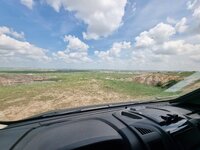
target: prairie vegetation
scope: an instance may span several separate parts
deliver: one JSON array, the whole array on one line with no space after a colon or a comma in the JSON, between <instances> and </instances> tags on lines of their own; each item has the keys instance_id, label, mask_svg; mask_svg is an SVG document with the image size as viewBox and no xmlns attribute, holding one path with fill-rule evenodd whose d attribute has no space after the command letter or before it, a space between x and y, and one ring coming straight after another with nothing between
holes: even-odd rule
<instances>
[{"instance_id":1,"label":"prairie vegetation","mask_svg":"<svg viewBox=\"0 0 200 150\"><path fill-rule=\"evenodd\" d=\"M181 94L179 93L168 93L164 92L168 84L174 84L193 73L191 72L123 72L101 71L72 71L68 72L60 71L61 72L53 71L16 71L4 72L0 72L0 120L16 120L20 119L51 110L70 108L101 104L134 101L142 101L155 99L155 97L163 97Z\"/></svg>"}]
</instances>

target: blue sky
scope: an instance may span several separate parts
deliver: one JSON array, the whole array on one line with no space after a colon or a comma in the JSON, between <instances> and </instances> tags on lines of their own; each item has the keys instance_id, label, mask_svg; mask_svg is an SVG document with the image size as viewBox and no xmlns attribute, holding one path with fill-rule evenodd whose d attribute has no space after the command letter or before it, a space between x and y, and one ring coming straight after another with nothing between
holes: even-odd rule
<instances>
[{"instance_id":1,"label":"blue sky","mask_svg":"<svg viewBox=\"0 0 200 150\"><path fill-rule=\"evenodd\" d=\"M200 0L191 1L183 0L118 0L55 0L16 0L15 2L6 0L1 0L0 19L0 67L20 67L43 68L87 69L111 69L140 70L200 70Z\"/></svg>"}]
</instances>

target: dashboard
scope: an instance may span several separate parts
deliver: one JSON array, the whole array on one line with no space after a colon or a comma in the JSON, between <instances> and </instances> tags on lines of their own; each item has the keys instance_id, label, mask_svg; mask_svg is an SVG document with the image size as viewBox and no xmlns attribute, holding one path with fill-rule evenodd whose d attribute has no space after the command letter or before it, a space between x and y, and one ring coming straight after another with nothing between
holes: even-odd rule
<instances>
[{"instance_id":1,"label":"dashboard","mask_svg":"<svg viewBox=\"0 0 200 150\"><path fill-rule=\"evenodd\" d=\"M191 107L189 108L175 105L168 102L158 102L156 103L151 103L130 105L93 110L88 110L84 112L58 116L44 119L39 119L22 122L11 124L6 128L0 130L0 148L5 150L9 149L16 150L62 150L75 149L82 150L89 149L94 150L110 149L121 150L123 149L146 150L200 150L200 115L198 109Z\"/></svg>"}]
</instances>

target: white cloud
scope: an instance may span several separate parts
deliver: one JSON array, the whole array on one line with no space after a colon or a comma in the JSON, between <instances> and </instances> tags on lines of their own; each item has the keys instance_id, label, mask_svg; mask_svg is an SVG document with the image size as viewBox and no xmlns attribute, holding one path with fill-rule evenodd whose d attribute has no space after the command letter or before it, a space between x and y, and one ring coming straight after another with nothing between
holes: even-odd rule
<instances>
[{"instance_id":1,"label":"white cloud","mask_svg":"<svg viewBox=\"0 0 200 150\"><path fill-rule=\"evenodd\" d=\"M151 46L155 44L155 40L150 36L149 37L149 33L147 31L143 31L145 32L140 33L140 35L135 38L136 42L135 46L136 44L136 47L141 48Z\"/></svg>"},{"instance_id":2,"label":"white cloud","mask_svg":"<svg viewBox=\"0 0 200 150\"><path fill-rule=\"evenodd\" d=\"M149 33L149 36L158 42L162 42L167 40L173 35L176 33L175 29L171 25L162 23L158 23L160 24L157 24L154 28L150 29L148 35Z\"/></svg>"},{"instance_id":3,"label":"white cloud","mask_svg":"<svg viewBox=\"0 0 200 150\"><path fill-rule=\"evenodd\" d=\"M68 42L67 49L67 50L72 51L87 52L87 51L89 47L88 45L83 42L78 38L74 36L68 35L69 36L65 36L64 39L65 42Z\"/></svg>"},{"instance_id":4,"label":"white cloud","mask_svg":"<svg viewBox=\"0 0 200 150\"><path fill-rule=\"evenodd\" d=\"M5 26L0 26L0 35L3 34L5 34L11 36L15 38L22 39L24 39L24 33L23 32L19 33L16 32L12 29Z\"/></svg>"},{"instance_id":5,"label":"white cloud","mask_svg":"<svg viewBox=\"0 0 200 150\"><path fill-rule=\"evenodd\" d=\"M119 42L113 43L112 47L108 50L106 51L95 51L95 55L99 57L100 59L110 61L114 60L115 58L119 58L122 51L123 50L127 50L131 48L131 43L129 42L123 41L125 42Z\"/></svg>"},{"instance_id":6,"label":"white cloud","mask_svg":"<svg viewBox=\"0 0 200 150\"><path fill-rule=\"evenodd\" d=\"M198 0L194 0L192 1L188 1L187 4L187 9L191 10L192 8L193 10L196 4L197 4Z\"/></svg>"},{"instance_id":7,"label":"white cloud","mask_svg":"<svg viewBox=\"0 0 200 150\"><path fill-rule=\"evenodd\" d=\"M146 31L141 32L135 39L135 46L133 49L132 57L132 61L136 64L141 67L145 67L146 68L154 66L157 68L166 69L187 69L187 70L191 69L198 70L200 69L199 65L200 61L200 34L199 30L200 8L200 1L197 0L187 2L187 8L192 11L192 18L184 17L179 21L169 17L166 20L168 24L159 23L154 27Z\"/></svg>"},{"instance_id":8,"label":"white cloud","mask_svg":"<svg viewBox=\"0 0 200 150\"><path fill-rule=\"evenodd\" d=\"M77 62L89 62L93 61L88 57L88 50L89 46L83 42L78 38L74 36L70 35L68 35L64 37L64 41L68 43L66 49L63 51L57 51L59 52L52 54L56 57L54 58L57 58L64 60L66 63Z\"/></svg>"},{"instance_id":9,"label":"white cloud","mask_svg":"<svg viewBox=\"0 0 200 150\"><path fill-rule=\"evenodd\" d=\"M131 42L116 42L112 44L111 48L104 51L94 51L95 55L90 58L88 52L89 46L78 38L74 36L70 35L64 37L64 40L67 44L66 49L53 54L54 58L57 60L64 60L63 63L65 62L73 64L85 62L93 62L92 65L96 64L100 65L99 59L106 69L106 64L111 64L117 68L119 64L126 64L129 68L129 63L130 61L137 66L143 63L144 68L150 68L160 66L161 69L163 66L170 69L173 68L186 68L193 65L194 67L199 68L196 62L200 63L200 36L199 32L200 6L200 0L194 0L187 3L187 7L191 12L191 19L187 16L182 18L177 18L178 14L175 18L168 17L165 21L168 23L161 22L150 28L138 34L135 38L134 47L131 47ZM75 13L75 17L87 25L86 27L86 31L82 33L84 39L97 39L111 35L115 31L123 24L123 17L127 0L122 0L118 1L114 0L41 0L52 7L57 13L61 9ZM1 34L13 39L23 39L24 37L23 33L14 33L13 29L8 29L0 29ZM10 57L17 54L11 50L10 53L6 51L0 50L0 56ZM159 15L155 16L150 25L154 24L157 18L161 18L161 14L166 11L162 6L163 10L159 9L157 11ZM9 44L4 45L0 43L2 47L8 50L10 49ZM142 11L143 16L148 16L148 13L153 11ZM23 51L16 50L18 54L22 55ZM124 56L125 53L129 55L125 61ZM97 61L90 59L93 57L96 58L98 57ZM141 28L147 28L148 24L145 26L141 26ZM26 7L32 8L33 4ZM25 56L29 56L27 52ZM195 61L195 65L191 63ZM154 3L159 5L159 2ZM185 3L184 1L179 3ZM147 6L146 9L150 9ZM132 35L134 32L130 32ZM181 66L182 64L186 66ZM128 52L125 50L128 49Z\"/></svg>"},{"instance_id":10,"label":"white cloud","mask_svg":"<svg viewBox=\"0 0 200 150\"><path fill-rule=\"evenodd\" d=\"M136 42L136 44L135 42L136 47L141 48L139 47L143 48L147 47L148 48L151 46L155 45L155 44L164 42L165 41L170 40L168 39L176 33L176 32L175 28L172 26L168 24L160 23L158 24L154 27L152 28L148 31L143 31L140 35L135 38Z\"/></svg>"},{"instance_id":11,"label":"white cloud","mask_svg":"<svg viewBox=\"0 0 200 150\"><path fill-rule=\"evenodd\" d=\"M183 57L188 63L189 59L187 60L185 58L190 58L195 61L199 58L200 52L200 44L198 43L192 43L182 37L180 40L177 34L178 33L183 34L190 26L187 25L187 20L184 16L180 21L173 22L173 25L166 24L162 23L157 24L156 26L146 31L141 32L135 39L135 45L132 58L134 62L139 62L143 63L150 64L150 62L162 61L166 61L166 60L174 62L177 59ZM195 37L196 41L197 39L197 34ZM175 60L171 60L172 58Z\"/></svg>"},{"instance_id":12,"label":"white cloud","mask_svg":"<svg viewBox=\"0 0 200 150\"><path fill-rule=\"evenodd\" d=\"M169 41L165 42L161 45L159 46L155 46L155 49L157 50L153 51L157 54L170 55L172 55L180 54L184 53L184 51L188 49L184 47L185 45L184 41L180 40L176 40L178 41Z\"/></svg>"},{"instance_id":13,"label":"white cloud","mask_svg":"<svg viewBox=\"0 0 200 150\"><path fill-rule=\"evenodd\" d=\"M154 53L158 54L167 55L175 55L192 54L198 52L199 48L200 50L200 45L197 44L197 45L185 42L184 40L173 40L165 42L161 45L156 45L154 48Z\"/></svg>"},{"instance_id":14,"label":"white cloud","mask_svg":"<svg viewBox=\"0 0 200 150\"><path fill-rule=\"evenodd\" d=\"M49 60L49 58L45 53L46 50L38 47L25 41L21 41L21 40L17 38L24 38L24 34L22 33L18 33L7 27L3 26L4 27L0 27L0 57L18 57L22 59L25 58L33 59L38 60Z\"/></svg>"},{"instance_id":15,"label":"white cloud","mask_svg":"<svg viewBox=\"0 0 200 150\"><path fill-rule=\"evenodd\" d=\"M194 10L193 15L195 17L198 19L200 19L200 6Z\"/></svg>"},{"instance_id":16,"label":"white cloud","mask_svg":"<svg viewBox=\"0 0 200 150\"><path fill-rule=\"evenodd\" d=\"M187 6L188 9L191 10L192 10L193 14L192 14L195 18L200 19L200 0L195 0L193 1L188 1Z\"/></svg>"},{"instance_id":17,"label":"white cloud","mask_svg":"<svg viewBox=\"0 0 200 150\"><path fill-rule=\"evenodd\" d=\"M64 5L66 5L66 4L65 0L64 1L62 0L45 0L47 4L48 4L52 7L53 7L56 12L59 12L61 7Z\"/></svg>"},{"instance_id":18,"label":"white cloud","mask_svg":"<svg viewBox=\"0 0 200 150\"><path fill-rule=\"evenodd\" d=\"M145 49L147 50L143 51L139 51L135 50L132 52L132 62L133 60L135 64L141 64L141 63L145 65L146 63L146 65L152 63L152 62L155 63L165 62L166 58L168 57L167 55L163 55L157 54L156 55L150 50Z\"/></svg>"},{"instance_id":19,"label":"white cloud","mask_svg":"<svg viewBox=\"0 0 200 150\"><path fill-rule=\"evenodd\" d=\"M186 31L188 29L187 20L184 16L180 21L176 23L175 28L177 31L177 32L182 33Z\"/></svg>"},{"instance_id":20,"label":"white cloud","mask_svg":"<svg viewBox=\"0 0 200 150\"><path fill-rule=\"evenodd\" d=\"M186 31L188 28L188 24L187 19L188 18L184 17L180 20L179 21L173 18L169 17L168 16L166 20L167 22L167 23L175 26L176 33L177 32L182 33Z\"/></svg>"},{"instance_id":21,"label":"white cloud","mask_svg":"<svg viewBox=\"0 0 200 150\"><path fill-rule=\"evenodd\" d=\"M30 9L32 9L34 4L34 0L20 0L21 3Z\"/></svg>"},{"instance_id":22,"label":"white cloud","mask_svg":"<svg viewBox=\"0 0 200 150\"><path fill-rule=\"evenodd\" d=\"M187 23L187 19L185 17L183 18L173 26L168 24L160 23L155 26L147 31L140 33L140 35L135 38L135 48L137 49L144 50L142 51L150 50L156 55L181 55L195 50L199 48L198 45L194 45L185 41L186 40L177 40L172 38L177 32L181 33L185 32L188 27L186 24Z\"/></svg>"},{"instance_id":23,"label":"white cloud","mask_svg":"<svg viewBox=\"0 0 200 150\"><path fill-rule=\"evenodd\" d=\"M127 2L127 0L77 0L45 0L48 5L52 6L58 13L60 9L63 8L66 10L75 12L75 16L89 26L87 26L87 31L83 33L83 37L86 39L98 39L102 37L106 37L111 34L117 29L119 28L122 23L122 17L124 16L125 6Z\"/></svg>"},{"instance_id":24,"label":"white cloud","mask_svg":"<svg viewBox=\"0 0 200 150\"><path fill-rule=\"evenodd\" d=\"M112 61L113 59L114 58L109 55L109 51L95 51L95 53L94 51L95 55L99 57L100 59L108 61Z\"/></svg>"}]
</instances>

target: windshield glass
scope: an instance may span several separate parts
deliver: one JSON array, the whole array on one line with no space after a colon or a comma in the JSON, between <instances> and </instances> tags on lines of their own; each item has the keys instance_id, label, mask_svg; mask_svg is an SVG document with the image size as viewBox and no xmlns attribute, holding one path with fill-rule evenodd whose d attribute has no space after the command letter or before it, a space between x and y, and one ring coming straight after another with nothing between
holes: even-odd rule
<instances>
[{"instance_id":1,"label":"windshield glass","mask_svg":"<svg viewBox=\"0 0 200 150\"><path fill-rule=\"evenodd\" d=\"M9 121L22 119L45 112L63 109L102 104L141 101L139 102L165 99L182 95L200 87L200 52L200 0L150 0L49 0L17 0L13 1L1 0L0 5L0 113L0 120Z\"/></svg>"}]
</instances>

